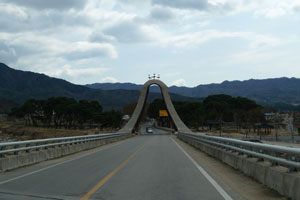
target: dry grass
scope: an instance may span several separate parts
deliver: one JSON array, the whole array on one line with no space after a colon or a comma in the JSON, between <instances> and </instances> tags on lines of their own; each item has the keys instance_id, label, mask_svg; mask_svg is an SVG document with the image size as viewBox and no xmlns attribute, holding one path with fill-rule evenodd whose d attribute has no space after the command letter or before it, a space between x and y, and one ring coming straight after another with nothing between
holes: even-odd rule
<instances>
[{"instance_id":1,"label":"dry grass","mask_svg":"<svg viewBox=\"0 0 300 200\"><path fill-rule=\"evenodd\" d=\"M78 129L57 129L53 128L33 127L26 127L23 122L22 122L0 121L0 136L2 140L21 140L42 139L47 138L62 137L75 136L91 134L102 133L112 132L113 130L109 129L100 131L96 129L86 129L82 130Z\"/></svg>"},{"instance_id":2,"label":"dry grass","mask_svg":"<svg viewBox=\"0 0 300 200\"><path fill-rule=\"evenodd\" d=\"M222 131L221 136L234 137L242 137L245 135L235 132L229 133L225 133L223 132ZM219 136L220 134L220 132L218 131L207 131L209 132L205 132L205 134L210 135L214 135Z\"/></svg>"},{"instance_id":3,"label":"dry grass","mask_svg":"<svg viewBox=\"0 0 300 200\"><path fill-rule=\"evenodd\" d=\"M260 135L256 132L254 132L251 128L251 132L247 132L249 131L245 129L241 129L239 132L235 129L228 129L225 127L224 127L221 134L222 136L233 137L242 137L246 135L246 132L248 136L255 136ZM281 129L277 129L279 130L272 129L270 133L265 134L265 132L264 130L260 130L260 134L262 135L266 135L275 136L277 131L277 135L280 136L290 136L290 134L286 131L288 130ZM202 132L208 135L220 135L220 134L219 130L213 130L209 131ZM297 131L298 130L294 130L294 135L299 135Z\"/></svg>"}]
</instances>

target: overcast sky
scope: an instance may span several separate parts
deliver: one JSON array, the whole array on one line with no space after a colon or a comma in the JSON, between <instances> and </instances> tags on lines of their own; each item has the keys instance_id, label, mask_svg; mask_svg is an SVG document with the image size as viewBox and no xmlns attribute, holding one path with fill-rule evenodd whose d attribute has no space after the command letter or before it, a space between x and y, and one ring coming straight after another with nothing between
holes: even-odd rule
<instances>
[{"instance_id":1,"label":"overcast sky","mask_svg":"<svg viewBox=\"0 0 300 200\"><path fill-rule=\"evenodd\" d=\"M219 83L225 80L245 80L253 78L258 79L277 77L300 77L300 0L0 0L0 62L4 62L12 68L37 72L64 79L77 84L85 84L99 82L131 82L140 84L145 82L149 73L159 73L162 79L167 85L192 86L210 83Z\"/></svg>"}]
</instances>

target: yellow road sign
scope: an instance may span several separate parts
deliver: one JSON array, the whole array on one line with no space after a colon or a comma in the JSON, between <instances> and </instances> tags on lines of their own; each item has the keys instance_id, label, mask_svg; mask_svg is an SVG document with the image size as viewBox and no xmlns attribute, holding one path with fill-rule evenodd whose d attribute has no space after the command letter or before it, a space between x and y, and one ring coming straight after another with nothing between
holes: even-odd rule
<instances>
[{"instance_id":1,"label":"yellow road sign","mask_svg":"<svg viewBox=\"0 0 300 200\"><path fill-rule=\"evenodd\" d=\"M167 117L168 115L168 114L167 110L159 110L159 116L162 117Z\"/></svg>"}]
</instances>

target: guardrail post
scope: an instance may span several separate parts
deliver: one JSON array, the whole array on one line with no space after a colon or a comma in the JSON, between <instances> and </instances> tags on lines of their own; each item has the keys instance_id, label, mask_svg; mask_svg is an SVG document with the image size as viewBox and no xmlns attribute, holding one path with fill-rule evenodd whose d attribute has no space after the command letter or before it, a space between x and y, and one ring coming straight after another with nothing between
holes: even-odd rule
<instances>
[{"instance_id":1,"label":"guardrail post","mask_svg":"<svg viewBox=\"0 0 300 200\"><path fill-rule=\"evenodd\" d=\"M287 172L290 173L299 171L298 170L298 169L294 167L289 167ZM289 155L288 157L288 161L289 160L296 162L297 160L295 156L291 155Z\"/></svg>"},{"instance_id":2,"label":"guardrail post","mask_svg":"<svg viewBox=\"0 0 300 200\"><path fill-rule=\"evenodd\" d=\"M47 150L49 148L46 146L43 148ZM43 143L46 145L49 143L47 142Z\"/></svg>"},{"instance_id":3,"label":"guardrail post","mask_svg":"<svg viewBox=\"0 0 300 200\"><path fill-rule=\"evenodd\" d=\"M38 146L36 149L35 147L36 151L37 151L41 150L40 149ZM39 144L34 144L37 146Z\"/></svg>"},{"instance_id":4,"label":"guardrail post","mask_svg":"<svg viewBox=\"0 0 300 200\"><path fill-rule=\"evenodd\" d=\"M30 149L28 149L24 152L29 153L30 151ZM30 145L31 144L26 144L26 147L29 147Z\"/></svg>"},{"instance_id":5,"label":"guardrail post","mask_svg":"<svg viewBox=\"0 0 300 200\"><path fill-rule=\"evenodd\" d=\"M251 147L247 147L249 148L245 148L248 149L249 151L253 151L253 148ZM247 154L247 158L252 158L253 156L249 154Z\"/></svg>"},{"instance_id":6,"label":"guardrail post","mask_svg":"<svg viewBox=\"0 0 300 200\"><path fill-rule=\"evenodd\" d=\"M238 154L239 155L243 155L244 153L239 151ZM243 146L242 145L238 145L239 148L243 149Z\"/></svg>"},{"instance_id":7,"label":"guardrail post","mask_svg":"<svg viewBox=\"0 0 300 200\"><path fill-rule=\"evenodd\" d=\"M273 161L271 161L271 167L276 166L278 166L278 163ZM278 153L276 152L271 152L271 155L275 157L278 157Z\"/></svg>"},{"instance_id":8,"label":"guardrail post","mask_svg":"<svg viewBox=\"0 0 300 200\"><path fill-rule=\"evenodd\" d=\"M1 152L2 151L6 149L6 146L2 146L1 148ZM3 152L1 155L0 153L0 157L3 158L5 157L5 154Z\"/></svg>"},{"instance_id":9,"label":"guardrail post","mask_svg":"<svg viewBox=\"0 0 300 200\"><path fill-rule=\"evenodd\" d=\"M229 143L230 146L237 147L237 145L235 144L231 144ZM233 149L231 149L232 154L233 153L236 153L237 151Z\"/></svg>"},{"instance_id":10,"label":"guardrail post","mask_svg":"<svg viewBox=\"0 0 300 200\"><path fill-rule=\"evenodd\" d=\"M263 158L259 158L258 157L257 162L263 162L265 160ZM265 152L261 149L260 148L258 152L260 153L264 153Z\"/></svg>"},{"instance_id":11,"label":"guardrail post","mask_svg":"<svg viewBox=\"0 0 300 200\"><path fill-rule=\"evenodd\" d=\"M219 148L223 150L226 150L226 147L220 146ZM225 142L225 144L226 144L226 143Z\"/></svg>"},{"instance_id":12,"label":"guardrail post","mask_svg":"<svg viewBox=\"0 0 300 200\"><path fill-rule=\"evenodd\" d=\"M16 151L15 150L14 155L18 155L18 151ZM19 145L15 145L14 148L17 149Z\"/></svg>"}]
</instances>

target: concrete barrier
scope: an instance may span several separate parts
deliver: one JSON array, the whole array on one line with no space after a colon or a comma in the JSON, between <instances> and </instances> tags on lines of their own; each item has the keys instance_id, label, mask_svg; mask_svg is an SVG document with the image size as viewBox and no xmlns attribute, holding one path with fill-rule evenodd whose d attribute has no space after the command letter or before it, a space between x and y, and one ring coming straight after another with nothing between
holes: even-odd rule
<instances>
[{"instance_id":1,"label":"concrete barrier","mask_svg":"<svg viewBox=\"0 0 300 200\"><path fill-rule=\"evenodd\" d=\"M154 126L155 128L165 131L172 133L173 133L177 130L171 128L163 127L158 126Z\"/></svg>"},{"instance_id":2,"label":"concrete barrier","mask_svg":"<svg viewBox=\"0 0 300 200\"><path fill-rule=\"evenodd\" d=\"M0 158L0 172L3 172L21 167L29 165L48 160L61 157L82 151L94 148L110 143L115 142L132 136L130 135L128 136L120 137L116 138L112 138L94 141L86 142L75 144L51 148L39 150L40 151L32 151L28 153L21 153L18 155L10 155L3 158Z\"/></svg>"},{"instance_id":3,"label":"concrete barrier","mask_svg":"<svg viewBox=\"0 0 300 200\"><path fill-rule=\"evenodd\" d=\"M185 142L210 155L220 160L234 168L240 171L270 188L285 196L296 200L300 200L300 173L287 173L287 168L279 166L275 166L271 167L270 162L265 161L261 162L257 162L257 158L249 158L244 155L240 155L235 152L229 151L207 144L179 135L178 137Z\"/></svg>"}]
</instances>

